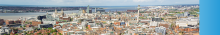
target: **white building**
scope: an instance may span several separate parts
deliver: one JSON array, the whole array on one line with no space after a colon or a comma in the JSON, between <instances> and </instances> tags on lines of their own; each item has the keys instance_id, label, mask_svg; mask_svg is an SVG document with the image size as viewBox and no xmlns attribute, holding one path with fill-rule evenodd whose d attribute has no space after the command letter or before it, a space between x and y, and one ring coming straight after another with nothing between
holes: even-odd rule
<instances>
[{"instance_id":1,"label":"white building","mask_svg":"<svg viewBox=\"0 0 220 35\"><path fill-rule=\"evenodd\" d=\"M158 27L156 27L155 30L157 33L162 33L162 35L165 35L166 31L166 28L162 26Z\"/></svg>"},{"instance_id":2,"label":"white building","mask_svg":"<svg viewBox=\"0 0 220 35\"><path fill-rule=\"evenodd\" d=\"M179 25L179 27L187 27L189 25L197 25L199 22L199 18L197 17L189 17L187 18L183 18L179 19L176 21L176 25Z\"/></svg>"}]
</instances>

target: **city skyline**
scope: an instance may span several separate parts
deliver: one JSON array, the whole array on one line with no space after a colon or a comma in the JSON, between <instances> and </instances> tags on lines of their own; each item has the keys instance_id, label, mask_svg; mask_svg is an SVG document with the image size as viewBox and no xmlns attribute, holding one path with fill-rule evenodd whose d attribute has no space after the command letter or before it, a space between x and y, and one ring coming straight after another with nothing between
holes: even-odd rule
<instances>
[{"instance_id":1,"label":"city skyline","mask_svg":"<svg viewBox=\"0 0 220 35\"><path fill-rule=\"evenodd\" d=\"M124 6L139 5L171 5L186 4L199 4L199 0L1 0L0 3L1 4L17 5L47 5L62 6L84 6L88 5L93 6Z\"/></svg>"}]
</instances>

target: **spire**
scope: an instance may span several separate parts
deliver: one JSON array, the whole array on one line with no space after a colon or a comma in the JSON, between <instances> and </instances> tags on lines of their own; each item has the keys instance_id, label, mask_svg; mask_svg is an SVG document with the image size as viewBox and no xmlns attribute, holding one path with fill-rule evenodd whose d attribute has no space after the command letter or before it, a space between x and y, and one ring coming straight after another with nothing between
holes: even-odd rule
<instances>
[{"instance_id":1,"label":"spire","mask_svg":"<svg viewBox=\"0 0 220 35\"><path fill-rule=\"evenodd\" d=\"M57 13L57 9L55 7L55 13Z\"/></svg>"},{"instance_id":2,"label":"spire","mask_svg":"<svg viewBox=\"0 0 220 35\"><path fill-rule=\"evenodd\" d=\"M48 12L47 13L48 15Z\"/></svg>"},{"instance_id":3,"label":"spire","mask_svg":"<svg viewBox=\"0 0 220 35\"><path fill-rule=\"evenodd\" d=\"M64 9L61 9L61 13L64 13L63 10Z\"/></svg>"}]
</instances>

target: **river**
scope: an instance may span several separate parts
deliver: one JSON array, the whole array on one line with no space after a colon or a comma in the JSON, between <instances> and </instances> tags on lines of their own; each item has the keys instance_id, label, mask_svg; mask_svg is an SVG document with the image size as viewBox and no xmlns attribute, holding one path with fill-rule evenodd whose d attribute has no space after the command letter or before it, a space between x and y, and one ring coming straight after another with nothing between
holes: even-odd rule
<instances>
[{"instance_id":1,"label":"river","mask_svg":"<svg viewBox=\"0 0 220 35\"><path fill-rule=\"evenodd\" d=\"M36 17L40 15L46 15L47 13L0 13L0 19L17 19L21 17ZM116 6L111 6L109 7L98 7L101 8L105 8L107 9L103 9L107 12L112 11L117 11L115 10L120 11L132 10L136 10L138 8L134 7L128 7L118 6L120 7ZM80 11L78 10L71 10L69 11L64 11L65 14L70 13L78 13ZM50 14L54 13L52 12L47 12ZM95 10L96 9L92 9L93 13ZM60 12L59 10L58 12ZM93 6L93 8L94 8L94 7ZM97 10L98 10L98 9L97 8Z\"/></svg>"},{"instance_id":2,"label":"river","mask_svg":"<svg viewBox=\"0 0 220 35\"><path fill-rule=\"evenodd\" d=\"M40 15L46 15L47 13L0 13L0 19L17 19L21 17L36 17ZM78 13L78 10L72 10L68 11L64 11L65 14L72 13ZM48 15L49 14L53 14L53 12L48 12ZM60 12L59 10L58 12Z\"/></svg>"}]
</instances>

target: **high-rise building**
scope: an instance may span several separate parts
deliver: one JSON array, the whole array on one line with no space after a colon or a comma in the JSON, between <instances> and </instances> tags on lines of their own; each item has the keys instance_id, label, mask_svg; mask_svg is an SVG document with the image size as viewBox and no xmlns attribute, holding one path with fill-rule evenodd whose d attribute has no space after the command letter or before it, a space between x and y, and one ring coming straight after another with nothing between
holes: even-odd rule
<instances>
[{"instance_id":1,"label":"high-rise building","mask_svg":"<svg viewBox=\"0 0 220 35\"><path fill-rule=\"evenodd\" d=\"M186 17L189 16L189 12L184 12L184 15L182 16Z\"/></svg>"},{"instance_id":2,"label":"high-rise building","mask_svg":"<svg viewBox=\"0 0 220 35\"><path fill-rule=\"evenodd\" d=\"M137 8L138 10L138 16L137 14L138 18L137 16L137 22L139 22L139 14L140 6L139 4Z\"/></svg>"},{"instance_id":3,"label":"high-rise building","mask_svg":"<svg viewBox=\"0 0 220 35\"><path fill-rule=\"evenodd\" d=\"M152 21L157 21L158 22L162 21L162 19L157 17L156 18L152 18Z\"/></svg>"},{"instance_id":4,"label":"high-rise building","mask_svg":"<svg viewBox=\"0 0 220 35\"><path fill-rule=\"evenodd\" d=\"M89 10L89 13L92 13L92 10Z\"/></svg>"},{"instance_id":5,"label":"high-rise building","mask_svg":"<svg viewBox=\"0 0 220 35\"><path fill-rule=\"evenodd\" d=\"M166 33L166 28L162 26L158 27L156 27L155 30L157 33L162 33L162 35L165 35Z\"/></svg>"},{"instance_id":6,"label":"high-rise building","mask_svg":"<svg viewBox=\"0 0 220 35\"><path fill-rule=\"evenodd\" d=\"M96 9L95 7L95 11L96 13Z\"/></svg>"},{"instance_id":7,"label":"high-rise building","mask_svg":"<svg viewBox=\"0 0 220 35\"><path fill-rule=\"evenodd\" d=\"M89 6L88 4L86 12L89 13L89 9L90 11Z\"/></svg>"}]
</instances>

